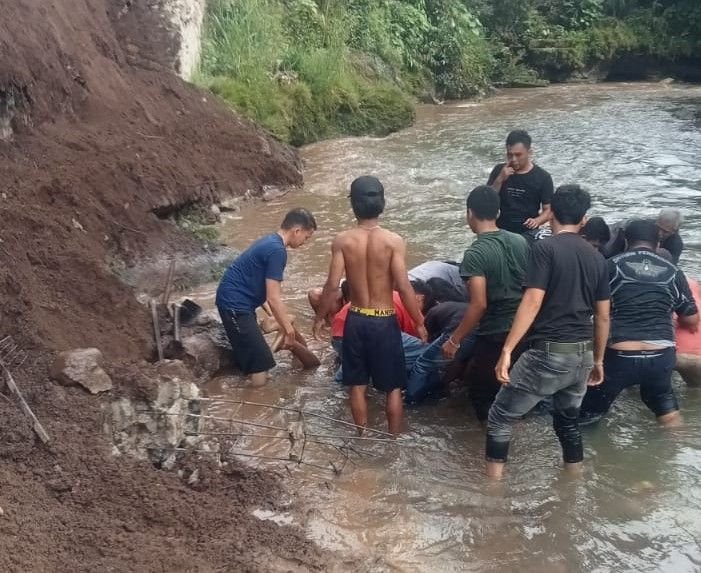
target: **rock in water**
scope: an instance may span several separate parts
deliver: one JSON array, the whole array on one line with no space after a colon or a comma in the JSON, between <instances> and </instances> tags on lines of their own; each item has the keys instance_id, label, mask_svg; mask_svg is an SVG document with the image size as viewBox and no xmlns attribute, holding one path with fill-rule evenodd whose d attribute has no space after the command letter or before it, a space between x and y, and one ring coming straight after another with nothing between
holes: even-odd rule
<instances>
[{"instance_id":1,"label":"rock in water","mask_svg":"<svg viewBox=\"0 0 701 573\"><path fill-rule=\"evenodd\" d=\"M62 352L58 355L51 368L50 375L53 379L66 386L78 385L82 386L93 394L109 390L113 387L111 379L102 367L102 352L96 348L88 348Z\"/></svg>"}]
</instances>

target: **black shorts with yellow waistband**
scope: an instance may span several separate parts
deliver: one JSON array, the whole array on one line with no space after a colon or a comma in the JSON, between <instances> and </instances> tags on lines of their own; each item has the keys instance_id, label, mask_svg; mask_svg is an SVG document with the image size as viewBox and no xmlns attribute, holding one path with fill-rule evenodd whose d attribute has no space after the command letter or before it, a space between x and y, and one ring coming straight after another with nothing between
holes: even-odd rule
<instances>
[{"instance_id":1,"label":"black shorts with yellow waistband","mask_svg":"<svg viewBox=\"0 0 701 573\"><path fill-rule=\"evenodd\" d=\"M394 309L371 309L351 307L346 320L344 329L342 367L344 385L349 386L368 385L371 381L376 389L388 393L406 386L407 378L401 332Z\"/></svg>"}]
</instances>

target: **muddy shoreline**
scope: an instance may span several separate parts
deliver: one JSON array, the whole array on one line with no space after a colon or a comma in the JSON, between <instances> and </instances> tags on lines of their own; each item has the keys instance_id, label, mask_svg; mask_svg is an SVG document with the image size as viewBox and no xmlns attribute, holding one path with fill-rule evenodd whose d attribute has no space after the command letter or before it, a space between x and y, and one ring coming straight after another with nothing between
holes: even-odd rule
<instances>
[{"instance_id":1,"label":"muddy shoreline","mask_svg":"<svg viewBox=\"0 0 701 573\"><path fill-rule=\"evenodd\" d=\"M231 253L208 250L175 224L172 217L192 204L212 205L235 198L264 196L267 190L301 184L301 165L296 151L283 145L203 91L177 78L172 69L172 37L159 24L142 4L115 0L62 0L49 6L35 0L20 0L5 7L0 33L5 40L0 47L0 209L4 215L0 235L0 339L8 335L29 357L20 365L10 365L18 386L52 440L45 446L37 437L4 382L0 382L0 565L2 571L212 571L326 570L339 560L310 542L298 527L280 525L252 516L253 509L277 511L289 505L276 475L254 471L232 461L222 466L207 457L181 457L169 472L116 450L104 427L116 400L157 394L168 377L155 366L149 310L137 299L135 286L147 285L150 296L162 293L164 262L176 257L187 268L206 272L213 262L223 263ZM94 396L79 386L63 386L48 376L57 352L96 347L104 357L102 367L113 388ZM181 377L192 383L199 381L189 370L178 367ZM183 274L184 285L204 278L193 272ZM199 479L189 480L197 468Z\"/></svg>"}]
</instances>

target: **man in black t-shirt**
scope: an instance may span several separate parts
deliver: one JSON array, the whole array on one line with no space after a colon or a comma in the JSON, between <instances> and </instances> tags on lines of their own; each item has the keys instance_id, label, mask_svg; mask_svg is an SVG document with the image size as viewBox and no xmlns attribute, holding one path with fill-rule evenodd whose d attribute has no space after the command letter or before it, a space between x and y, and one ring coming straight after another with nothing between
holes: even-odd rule
<instances>
[{"instance_id":1,"label":"man in black t-shirt","mask_svg":"<svg viewBox=\"0 0 701 573\"><path fill-rule=\"evenodd\" d=\"M672 389L671 376L676 362L675 341L672 312L677 314L680 327L694 332L698 329L699 319L698 310L684 273L655 252L659 231L654 221L634 220L627 225L624 233L629 250L609 260L609 269L612 298L612 312L611 333L605 356L605 378L603 384L588 389L581 408L581 420L589 422L598 420L606 413L621 391L630 386L639 385L641 398L663 425L676 424L680 419L678 403Z\"/></svg>"},{"instance_id":2,"label":"man in black t-shirt","mask_svg":"<svg viewBox=\"0 0 701 573\"><path fill-rule=\"evenodd\" d=\"M496 368L497 379L503 384L489 412L486 444L487 472L490 477L501 478L508 453L513 424L544 399L552 397L554 428L562 447L566 469L578 469L583 458L582 438L578 425L579 410L587 385L597 385L603 381L603 359L609 328L609 302L610 294L606 261L580 234L590 202L590 195L576 184L559 187L553 198L553 237L534 243L531 249L525 284L526 288ZM509 373L512 353L526 333L529 349L521 355Z\"/></svg>"},{"instance_id":3,"label":"man in black t-shirt","mask_svg":"<svg viewBox=\"0 0 701 573\"><path fill-rule=\"evenodd\" d=\"M487 185L491 186L500 194L500 215L497 221L497 227L516 233L530 235L539 227L551 220L550 204L553 193L553 181L549 173L532 162L531 138L527 132L522 130L516 130L509 133L506 140L506 150L507 162L496 165L488 178Z\"/></svg>"},{"instance_id":4,"label":"man in black t-shirt","mask_svg":"<svg viewBox=\"0 0 701 573\"><path fill-rule=\"evenodd\" d=\"M683 218L680 212L674 209L663 209L659 214L655 222L658 230L658 243L655 248L659 255L661 248L670 253L671 261L677 266L684 247L684 244L679 233ZM601 249L603 255L607 258L611 258L625 251L626 247L625 234L626 228L630 221L626 220L614 224L611 228L611 238Z\"/></svg>"}]
</instances>

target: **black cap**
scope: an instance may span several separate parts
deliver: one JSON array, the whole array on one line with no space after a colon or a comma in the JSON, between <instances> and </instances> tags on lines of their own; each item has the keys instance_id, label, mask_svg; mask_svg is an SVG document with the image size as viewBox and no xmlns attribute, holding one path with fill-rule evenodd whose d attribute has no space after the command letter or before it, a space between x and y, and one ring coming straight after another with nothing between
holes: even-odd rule
<instances>
[{"instance_id":1,"label":"black cap","mask_svg":"<svg viewBox=\"0 0 701 573\"><path fill-rule=\"evenodd\" d=\"M355 179L351 184L349 197L353 198L366 197L373 197L375 196L384 197L384 188L381 182L376 178L372 176L362 176Z\"/></svg>"}]
</instances>

